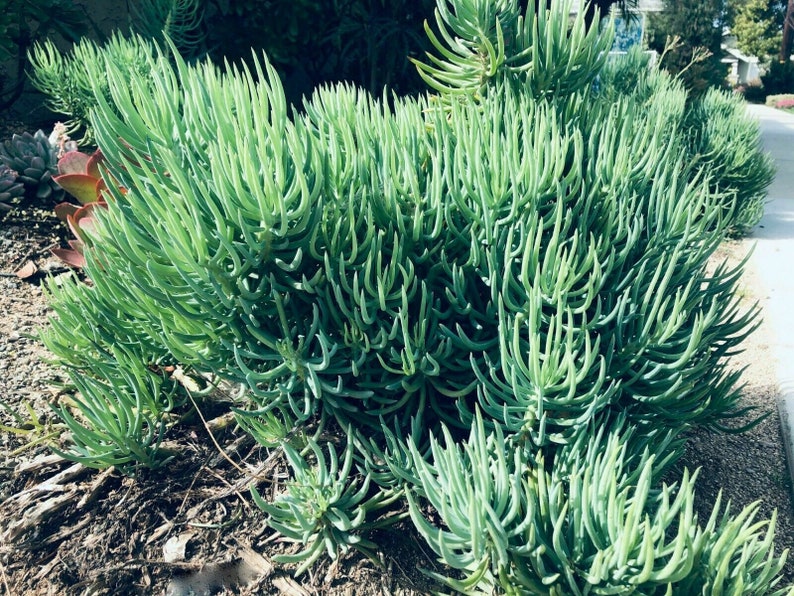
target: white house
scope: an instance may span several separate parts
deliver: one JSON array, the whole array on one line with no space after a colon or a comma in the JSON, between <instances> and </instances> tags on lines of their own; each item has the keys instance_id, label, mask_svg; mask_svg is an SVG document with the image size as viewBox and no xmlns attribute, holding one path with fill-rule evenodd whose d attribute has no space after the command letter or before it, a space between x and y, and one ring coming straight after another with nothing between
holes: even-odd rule
<instances>
[{"instance_id":1,"label":"white house","mask_svg":"<svg viewBox=\"0 0 794 596\"><path fill-rule=\"evenodd\" d=\"M759 62L757 57L744 55L739 49L728 47L723 43L721 63L725 64L729 67L728 80L732 85L746 84L760 81L760 77Z\"/></svg>"}]
</instances>

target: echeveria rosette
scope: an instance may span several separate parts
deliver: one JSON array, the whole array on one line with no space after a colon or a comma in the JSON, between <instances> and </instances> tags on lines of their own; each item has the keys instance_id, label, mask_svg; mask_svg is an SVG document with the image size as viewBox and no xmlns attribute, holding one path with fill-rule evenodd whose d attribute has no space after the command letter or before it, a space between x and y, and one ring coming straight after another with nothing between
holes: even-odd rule
<instances>
[{"instance_id":1,"label":"echeveria rosette","mask_svg":"<svg viewBox=\"0 0 794 596\"><path fill-rule=\"evenodd\" d=\"M48 137L41 129L32 134L26 132L19 134L14 134L12 138L0 144L0 162L16 172L18 176L18 181L24 185L26 203L31 204L44 205L57 202L64 195L62 190L53 179L57 172L57 149L51 145Z\"/></svg>"},{"instance_id":2,"label":"echeveria rosette","mask_svg":"<svg viewBox=\"0 0 794 596\"><path fill-rule=\"evenodd\" d=\"M18 173L4 164L0 166L0 212L6 212L11 210L18 201L18 199L24 195L24 184L18 181Z\"/></svg>"}]
</instances>

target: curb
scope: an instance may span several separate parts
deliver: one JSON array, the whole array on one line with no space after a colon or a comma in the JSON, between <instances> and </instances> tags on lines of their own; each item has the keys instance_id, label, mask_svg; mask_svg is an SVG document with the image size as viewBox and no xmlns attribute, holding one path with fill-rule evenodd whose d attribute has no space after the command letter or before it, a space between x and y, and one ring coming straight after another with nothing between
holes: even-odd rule
<instances>
[{"instance_id":1,"label":"curb","mask_svg":"<svg viewBox=\"0 0 794 596\"><path fill-rule=\"evenodd\" d=\"M794 423L794 391L781 388L781 393L778 398L777 405L780 418L781 430L789 475L792 480L792 494L794 494L794 433L792 427Z\"/></svg>"},{"instance_id":2,"label":"curb","mask_svg":"<svg viewBox=\"0 0 794 596\"><path fill-rule=\"evenodd\" d=\"M747 114L758 121L761 129L763 147L774 158L777 168L776 177L768 192L768 201L763 218L748 240L755 241L756 245L749 263L758 274L767 298L764 302L764 316L771 324L773 331L772 353L774 357L776 374L779 393L777 403L785 452L792 490L794 497L794 375L794 274L794 114L759 105L748 105Z\"/></svg>"}]
</instances>

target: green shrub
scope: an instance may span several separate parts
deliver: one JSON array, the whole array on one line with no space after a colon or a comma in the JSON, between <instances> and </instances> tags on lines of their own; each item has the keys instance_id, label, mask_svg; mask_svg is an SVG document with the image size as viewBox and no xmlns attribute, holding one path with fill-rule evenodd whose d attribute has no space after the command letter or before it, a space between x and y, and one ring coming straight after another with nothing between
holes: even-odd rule
<instances>
[{"instance_id":1,"label":"green shrub","mask_svg":"<svg viewBox=\"0 0 794 596\"><path fill-rule=\"evenodd\" d=\"M794 92L794 65L790 62L780 62L776 60L772 60L766 73L760 77L765 91L769 95L774 95Z\"/></svg>"},{"instance_id":2,"label":"green shrub","mask_svg":"<svg viewBox=\"0 0 794 596\"><path fill-rule=\"evenodd\" d=\"M739 87L736 89L743 97L747 101L753 103L761 103L765 102L767 93L763 86L758 82Z\"/></svg>"},{"instance_id":3,"label":"green shrub","mask_svg":"<svg viewBox=\"0 0 794 596\"><path fill-rule=\"evenodd\" d=\"M553 3L548 12L519 15L515 2L440 1L435 59L419 69L443 95L379 100L350 85L323 86L305 101L302 113L290 112L280 80L267 60L222 70L208 62L194 65L149 46L144 75L119 72L105 59L106 94L97 84L91 122L114 181L85 255L90 285L48 286L56 321L42 336L86 395L73 398L82 418L60 411L78 439L68 456L98 465L129 460L132 443L144 447L140 462L152 466L159 437L128 423L140 411L151 428L166 429L182 391L160 366L177 365L202 384L203 398L212 399L213 382L237 386L234 411L241 424L265 445L284 443L297 482L272 504L256 498L286 535L305 544L294 560L305 568L325 547L331 557L361 544L382 496L406 494L412 519L445 564L464 573L448 585L466 593L614 593L636 587L639 593L665 593L683 586L699 591L766 590L782 567L767 533L761 537L751 509L700 525L691 512L692 480L686 474L677 489L659 485L661 475L680 454L682 431L697 424L718 428L743 411L727 359L752 327L754 313L741 314L734 290L741 271L706 267L731 220L707 175L693 175L680 134L687 95L667 78L653 75L633 94L593 91L612 33L584 29L581 12L568 30L569 3ZM288 444L292 429L318 420L335 422L350 433L345 454L311 443L309 459ZM441 527L423 519L424 504L436 506ZM104 399L110 415L91 415ZM130 396L147 398L132 409Z\"/></svg>"},{"instance_id":4,"label":"green shrub","mask_svg":"<svg viewBox=\"0 0 794 596\"><path fill-rule=\"evenodd\" d=\"M206 4L205 0L141 0L131 5L131 19L135 30L144 37L162 43L167 38L173 43L182 56L189 60L203 55L207 50L208 36L205 21Z\"/></svg>"},{"instance_id":5,"label":"green shrub","mask_svg":"<svg viewBox=\"0 0 794 596\"><path fill-rule=\"evenodd\" d=\"M116 108L101 102L105 120L97 120L98 139L110 162L124 165L112 172L129 192L107 216L124 229L124 244L98 231L105 274L96 271L97 293L113 286L156 306L156 338L182 363L225 375L247 386L261 406L290 404L304 420L320 403L344 419L348 414L378 428L380 417L398 412L408 418L423 404L439 418L458 417L467 425L472 399L487 408L525 395L526 388L548 385L547 404L516 409L523 417L536 410L550 436L564 436L605 408L632 403L638 413L666 409L665 401L676 399L679 419L688 400L676 389L690 373L675 369L666 381L658 370L652 382L642 380L655 366L636 355L670 357L658 342L669 340L682 350L673 360L698 356L697 377L719 365L706 331L713 317L709 300L727 304L732 299L722 280L704 278L704 263L719 234L703 234L702 227L720 228L707 188L684 180L664 131L665 110L645 111L629 101L607 109L583 131L564 112L586 109L586 102L541 103L506 88L492 99L452 104L441 113L413 100L399 103L394 113L362 93L343 88L321 90L306 106L307 116L290 123L282 96L264 86L249 100L252 84L244 74L222 77L209 65L195 71L183 65L178 75L163 60L151 62L155 93L110 74ZM718 394L705 410L693 402L696 421L716 420L730 409L735 396ZM262 143L280 129L284 141L257 150L235 132L248 125ZM635 325L605 325L630 305ZM190 293L189 303L175 308L170 293ZM198 314L217 311L219 303L230 311L219 321ZM247 155L259 165L240 169L232 160ZM256 104L267 111L269 122L250 117ZM693 226L689 209L710 215ZM547 352L571 355L552 365ZM534 367L543 360L549 370L539 379ZM667 197L676 192L688 197L685 202ZM531 343L541 330L545 345ZM265 170L276 174L262 186ZM511 415L503 423L521 426ZM513 136L502 140L503 125Z\"/></svg>"},{"instance_id":6,"label":"green shrub","mask_svg":"<svg viewBox=\"0 0 794 596\"><path fill-rule=\"evenodd\" d=\"M787 103L794 102L794 94L788 93L783 93L785 94L768 95L765 100L765 105L772 107L778 107L779 102L785 102Z\"/></svg>"},{"instance_id":7,"label":"green shrub","mask_svg":"<svg viewBox=\"0 0 794 596\"><path fill-rule=\"evenodd\" d=\"M70 0L39 0L32 2L25 0L0 0L0 14L4 15L0 23L0 72L0 90L2 97L0 101L0 113L8 110L24 94L27 78L28 62L26 58L28 51L34 43L55 35L66 41L76 41L89 30L89 25L96 27L85 9Z\"/></svg>"},{"instance_id":8,"label":"green shrub","mask_svg":"<svg viewBox=\"0 0 794 596\"><path fill-rule=\"evenodd\" d=\"M638 51L625 56L613 57L600 73L596 90L599 97L613 102L626 95L650 109L661 109L667 116L665 129L682 143L681 150L687 154L690 165L689 179L708 178L712 192L722 204L729 232L737 236L746 235L760 221L764 210L766 190L773 180L775 171L773 160L760 146L760 125L746 114L746 104L739 95L725 90L711 89L696 98L689 98L682 82L656 67L646 67L647 59Z\"/></svg>"},{"instance_id":9,"label":"green shrub","mask_svg":"<svg viewBox=\"0 0 794 596\"><path fill-rule=\"evenodd\" d=\"M773 160L760 146L760 124L746 116L746 107L741 98L728 91L711 90L690 104L686 119L689 130L689 152L697 170L706 172L711 179L713 192L724 197L724 205L729 214L729 225L734 235L745 235L758 223L763 215L767 189L774 179L775 169Z\"/></svg>"},{"instance_id":10,"label":"green shrub","mask_svg":"<svg viewBox=\"0 0 794 596\"><path fill-rule=\"evenodd\" d=\"M780 100L785 99L794 99L794 94L778 94L774 95L770 95L766 96L765 101L765 105L770 107L774 107L776 103Z\"/></svg>"}]
</instances>

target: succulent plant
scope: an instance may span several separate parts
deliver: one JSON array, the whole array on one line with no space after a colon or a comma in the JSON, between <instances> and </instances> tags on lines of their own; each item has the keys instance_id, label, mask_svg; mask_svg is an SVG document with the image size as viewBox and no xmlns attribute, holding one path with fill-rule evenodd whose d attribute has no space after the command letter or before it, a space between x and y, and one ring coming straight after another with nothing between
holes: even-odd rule
<instances>
[{"instance_id":1,"label":"succulent plant","mask_svg":"<svg viewBox=\"0 0 794 596\"><path fill-rule=\"evenodd\" d=\"M93 154L89 155L76 150L67 152L58 160L56 168L58 175L53 178L57 185L79 201L78 202L82 205L103 200L102 192L106 187L101 175L100 166L103 162L104 158L100 150L96 150Z\"/></svg>"},{"instance_id":2,"label":"succulent plant","mask_svg":"<svg viewBox=\"0 0 794 596\"><path fill-rule=\"evenodd\" d=\"M239 387L234 414L264 447L282 450L292 474L280 490L251 494L272 528L295 549L277 559L304 572L323 555L335 560L353 549L374 556L367 535L392 497L406 501L410 520L445 567L432 577L466 594L761 594L784 566L752 508L733 516L719 511L704 524L693 515L694 481L685 473L675 488L661 483L663 468L678 457L685 430L699 425L725 431L724 421L742 414L737 375L726 360L753 327L756 310L739 310L735 291L742 268L707 267L730 222L706 175L694 175L684 146L686 93L661 79L631 95L596 98L592 83L608 40L568 25L571 0L552 2L553 14L516 16L515 0L439 0L438 58L423 73L441 95L381 101L346 84L321 88L293 112L272 64L254 59L251 70L189 64L174 52L155 50L146 73L131 76L107 66L108 101L98 97L91 121L105 161L108 199L84 253L86 278L46 286L54 316L40 337L79 390L57 413L73 437L61 455L97 467L162 465L156 447L171 415L169 385L147 365L167 361ZM288 441L314 418L346 430L349 443L308 441L302 452ZM83 159L77 180L94 199L97 188Z\"/></svg>"},{"instance_id":3,"label":"succulent plant","mask_svg":"<svg viewBox=\"0 0 794 596\"><path fill-rule=\"evenodd\" d=\"M106 208L107 204L103 195L106 185L100 174L100 165L104 159L101 151L97 150L91 155L76 151L68 151L58 161L57 168L59 175L53 178L56 184L78 200L80 205L67 202L58 203L54 208L56 216L67 224L76 238L68 241L69 248L52 248L52 253L68 265L80 268L84 266L83 246L89 241L86 231L92 229L95 223L94 208Z\"/></svg>"},{"instance_id":4,"label":"succulent plant","mask_svg":"<svg viewBox=\"0 0 794 596\"><path fill-rule=\"evenodd\" d=\"M25 197L26 201L40 201L57 202L62 198L64 192L53 180L53 175L57 174L57 151L50 143L47 135L39 129L35 134L25 133L13 135L12 139L6 141L0 145L0 162L18 173L18 181L24 185Z\"/></svg>"},{"instance_id":5,"label":"succulent plant","mask_svg":"<svg viewBox=\"0 0 794 596\"><path fill-rule=\"evenodd\" d=\"M286 491L278 495L272 503L266 502L253 485L251 491L255 502L269 517L268 524L289 542L301 543L304 548L298 552L276 555L274 559L281 563L299 563L295 575L300 575L325 553L333 560L353 548L375 560L376 545L362 536L362 532L393 523L400 516L390 515L375 521L376 512L391 504L401 493L381 490L373 495L369 492L370 478L357 476L353 469L355 449L349 432L348 440L341 459L333 443L327 442L328 458L314 439L309 439L307 452L316 464L311 464L286 441L281 444L294 478L286 484Z\"/></svg>"},{"instance_id":6,"label":"succulent plant","mask_svg":"<svg viewBox=\"0 0 794 596\"><path fill-rule=\"evenodd\" d=\"M0 212L8 211L12 208L14 200L17 199L24 194L24 187L22 183L18 182L18 173L4 164L0 166Z\"/></svg>"}]
</instances>

